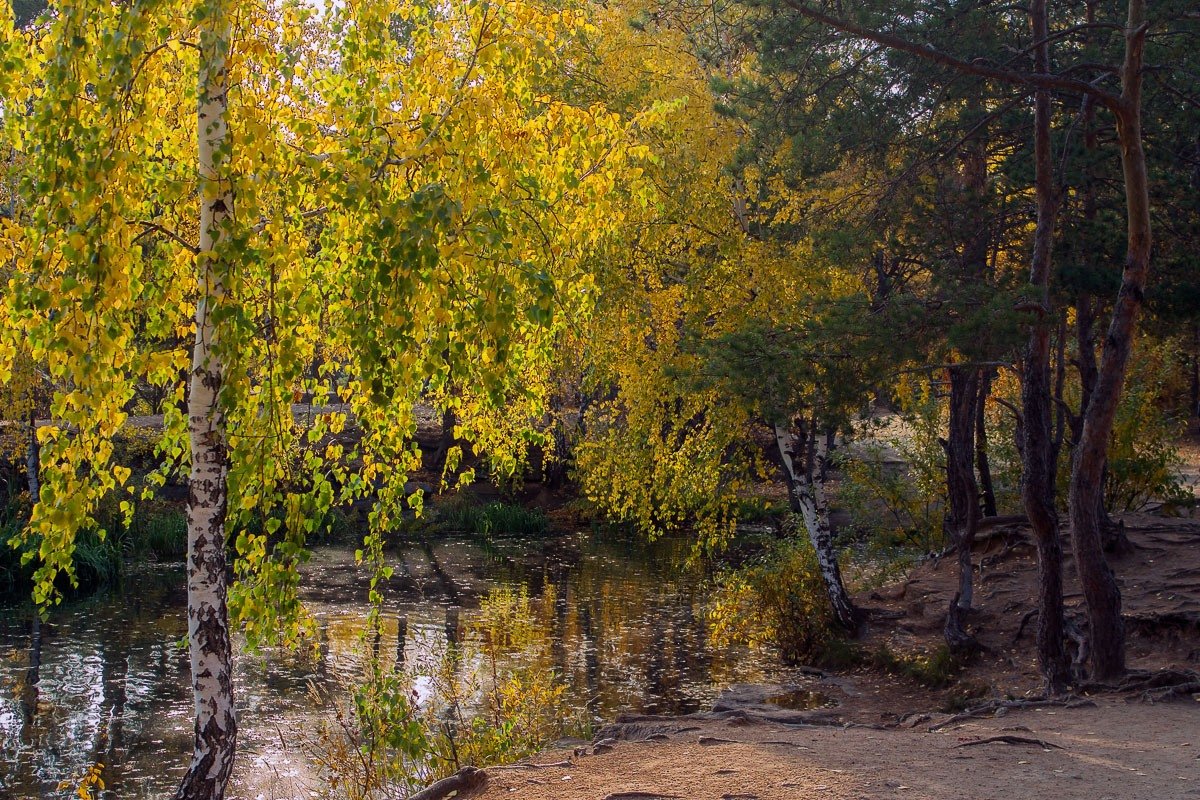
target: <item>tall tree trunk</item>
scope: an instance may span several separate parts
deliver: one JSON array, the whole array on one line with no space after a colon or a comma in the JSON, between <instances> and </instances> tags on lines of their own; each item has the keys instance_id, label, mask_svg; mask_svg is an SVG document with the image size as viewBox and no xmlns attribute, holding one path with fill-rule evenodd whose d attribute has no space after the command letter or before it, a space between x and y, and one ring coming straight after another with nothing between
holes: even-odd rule
<instances>
[{"instance_id":1,"label":"tall tree trunk","mask_svg":"<svg viewBox=\"0 0 1200 800\"><path fill-rule=\"evenodd\" d=\"M1030 329L1024 356L1025 365L1022 383L1022 500L1036 540L1039 566L1037 648L1039 666L1047 694L1062 694L1067 688L1070 676L1064 637L1062 570L1063 557L1055 498L1055 437L1052 424L1051 401L1050 297L1049 282L1054 230L1058 208L1053 181L1051 130L1052 112L1050 92L1041 89L1035 95L1035 186L1037 201L1037 219L1029 280L1040 304ZM1047 0L1032 0L1031 11L1033 40L1039 43L1035 50L1035 70L1047 73L1049 65Z\"/></svg>"},{"instance_id":2,"label":"tall tree trunk","mask_svg":"<svg viewBox=\"0 0 1200 800\"><path fill-rule=\"evenodd\" d=\"M1082 424L1099 379L1096 351L1096 324L1100 306L1100 299L1094 299L1089 292L1080 291L1076 297L1078 361L1081 385L1081 399L1079 417L1073 433L1073 445L1077 446L1082 436ZM1095 103L1089 98L1084 101L1083 112L1084 144L1088 157L1085 163L1083 203L1083 215L1088 230L1094 229L1098 215L1097 182L1093 172L1093 162L1099 146L1095 122ZM1097 495L1096 517L1100 520L1102 541L1105 551L1119 553L1127 552L1132 549L1122 526L1116 525L1108 514L1103 491ZM1093 0L1086 5L1086 20L1089 25L1096 24L1096 4ZM1107 459L1105 455L1101 481L1103 487L1107 482ZM1093 34L1089 31L1084 33L1085 41L1090 42Z\"/></svg>"},{"instance_id":3,"label":"tall tree trunk","mask_svg":"<svg viewBox=\"0 0 1200 800\"><path fill-rule=\"evenodd\" d=\"M946 642L954 652L970 649L976 643L963 627L963 618L973 604L973 578L972 549L980 516L978 490L974 469L974 446L975 409L979 391L979 368L971 366L955 366L948 369L951 387L948 439L944 444L947 457L947 481L949 504L946 525L958 553L959 586L949 608L945 629Z\"/></svg>"},{"instance_id":4,"label":"tall tree trunk","mask_svg":"<svg viewBox=\"0 0 1200 800\"><path fill-rule=\"evenodd\" d=\"M1073 549L1088 610L1090 658L1093 680L1114 680L1125 673L1125 637L1119 588L1103 552L1102 521L1097 511L1103 500L1103 482L1106 451L1127 370L1138 313L1143 302L1152 242L1147 172L1141 134L1141 106L1143 55L1146 31L1144 0L1129 0L1126 30L1126 52L1121 74L1122 88L1121 103L1115 110L1126 196L1128 239L1122 282L1103 350L1097 384L1084 417L1081 438L1074 459L1069 499Z\"/></svg>"},{"instance_id":5,"label":"tall tree trunk","mask_svg":"<svg viewBox=\"0 0 1200 800\"><path fill-rule=\"evenodd\" d=\"M810 458L804 459L797 448L798 437L782 425L774 425L774 432L785 479L789 488L789 497L792 510L802 518L816 557L827 591L835 620L847 631L854 632L858 625L858 614L843 583L831 532L828 505L821 476L826 470L826 438L817 434L815 424L809 432ZM808 466L800 467L806 460Z\"/></svg>"},{"instance_id":6,"label":"tall tree trunk","mask_svg":"<svg viewBox=\"0 0 1200 800\"><path fill-rule=\"evenodd\" d=\"M232 655L226 601L225 521L227 498L227 455L224 417L219 403L225 372L213 311L226 297L227 257L219 254L231 216L233 196L228 176L227 75L230 34L227 0L209 0L199 21L200 65L198 97L198 128L200 191L200 237L197 264L199 290L196 308L194 351L188 399L189 430L192 464L189 484L187 581L188 591L189 645L195 715L194 748L191 764L176 794L177 800L222 800L234 762L237 729L233 693Z\"/></svg>"},{"instance_id":7,"label":"tall tree trunk","mask_svg":"<svg viewBox=\"0 0 1200 800\"><path fill-rule=\"evenodd\" d=\"M994 485L990 469L986 423L986 403L990 393L994 372L987 369L981 377L979 394L975 412L976 460L983 506L983 516L994 517L998 515Z\"/></svg>"}]
</instances>

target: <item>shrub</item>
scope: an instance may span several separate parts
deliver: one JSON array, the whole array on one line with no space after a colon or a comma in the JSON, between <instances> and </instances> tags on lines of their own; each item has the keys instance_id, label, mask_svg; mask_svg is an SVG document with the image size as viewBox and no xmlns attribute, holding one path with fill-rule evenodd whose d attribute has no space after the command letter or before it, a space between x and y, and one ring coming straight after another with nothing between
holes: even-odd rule
<instances>
[{"instance_id":1,"label":"shrub","mask_svg":"<svg viewBox=\"0 0 1200 800\"><path fill-rule=\"evenodd\" d=\"M1182 461L1177 444L1187 422L1164 411L1162 407L1162 394L1173 372L1169 360L1160 347L1149 349L1138 359L1124 388L1117 412L1109 448L1105 495L1106 508L1115 512L1136 510L1152 499L1167 503L1187 501L1193 497L1179 478Z\"/></svg>"},{"instance_id":2,"label":"shrub","mask_svg":"<svg viewBox=\"0 0 1200 800\"><path fill-rule=\"evenodd\" d=\"M512 761L533 754L574 727L564 699L564 688L552 665L548 616L554 604L553 588L535 602L524 589L500 587L486 595L461 644L450 643L445 649L410 654L404 665L384 665L376 652L367 666L366 681L353 692L353 701L302 746L324 774L332 795L354 800L391 797L455 772L463 765L485 766ZM414 690L419 678L424 685L421 695Z\"/></svg>"},{"instance_id":3,"label":"shrub","mask_svg":"<svg viewBox=\"0 0 1200 800\"><path fill-rule=\"evenodd\" d=\"M862 432L863 438L851 448L846 448L834 453L841 477L836 494L836 503L850 514L850 530L857 533L870 549L889 552L901 548L927 552L939 549L945 544L942 519L945 502L945 455L938 438L943 428L944 405L930 392L914 385L905 385L901 398L904 412L884 429L878 422L872 423Z\"/></svg>"},{"instance_id":4,"label":"shrub","mask_svg":"<svg viewBox=\"0 0 1200 800\"><path fill-rule=\"evenodd\" d=\"M727 572L718 577L714 601L709 613L711 623L710 634L718 644L739 643L749 645L771 644L779 648L781 658L790 663L819 662L825 650L838 636L827 594L811 545L805 539L788 539L741 568Z\"/></svg>"},{"instance_id":5,"label":"shrub","mask_svg":"<svg viewBox=\"0 0 1200 800\"><path fill-rule=\"evenodd\" d=\"M899 654L894 652L884 644L870 656L870 663L877 668L895 675L906 677L927 688L942 688L950 684L962 666L954 657L945 643L931 652Z\"/></svg>"}]
</instances>

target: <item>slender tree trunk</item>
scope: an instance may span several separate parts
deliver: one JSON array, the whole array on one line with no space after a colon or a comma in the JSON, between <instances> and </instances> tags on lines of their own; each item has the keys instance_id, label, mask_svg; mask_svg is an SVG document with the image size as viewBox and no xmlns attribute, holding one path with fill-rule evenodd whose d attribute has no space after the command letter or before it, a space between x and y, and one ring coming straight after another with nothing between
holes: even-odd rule
<instances>
[{"instance_id":1,"label":"slender tree trunk","mask_svg":"<svg viewBox=\"0 0 1200 800\"><path fill-rule=\"evenodd\" d=\"M37 437L36 412L32 409L29 413L29 430L26 455L27 485L31 500L36 505L40 494L40 446Z\"/></svg>"},{"instance_id":2,"label":"slender tree trunk","mask_svg":"<svg viewBox=\"0 0 1200 800\"><path fill-rule=\"evenodd\" d=\"M443 410L441 422L441 431L438 445L432 460L435 469L444 470L446 463L447 455L456 442L454 431L456 424L456 418L453 409L447 408Z\"/></svg>"},{"instance_id":3,"label":"slender tree trunk","mask_svg":"<svg viewBox=\"0 0 1200 800\"><path fill-rule=\"evenodd\" d=\"M227 456L224 418L219 401L225 373L213 311L225 298L229 265L219 253L232 210L233 197L228 177L227 68L230 34L227 0L209 0L200 19L200 69L198 99L199 174L201 179L200 237L195 341L188 399L189 430L192 464L189 484L187 576L190 660L195 714L194 749L191 764L177 792L177 800L222 800L234 762L237 729L233 693L232 655L226 601L225 521L227 498Z\"/></svg>"},{"instance_id":4,"label":"slender tree trunk","mask_svg":"<svg viewBox=\"0 0 1200 800\"><path fill-rule=\"evenodd\" d=\"M979 391L979 368L967 366L956 366L948 369L951 388L948 439L945 443L947 459L947 482L949 497L949 510L946 523L958 554L959 588L949 608L945 629L946 642L953 651L962 651L974 647L974 640L963 627L963 618L973 604L973 575L972 550L980 516L978 487L974 471L974 446L975 409Z\"/></svg>"},{"instance_id":5,"label":"slender tree trunk","mask_svg":"<svg viewBox=\"0 0 1200 800\"><path fill-rule=\"evenodd\" d=\"M1098 383L1099 375L1096 352L1096 325L1100 302L1084 290L1077 295L1077 327L1078 363L1081 385L1081 400L1079 416L1073 432L1073 445L1077 446L1082 436L1083 421ZM1095 123L1095 104L1090 99L1085 101L1083 112L1084 144L1088 157L1086 162L1083 201L1083 216L1089 230L1095 226L1098 215L1096 180L1092 172L1094 155L1099 146ZM1101 536L1104 548L1107 552L1124 553L1132 549L1122 527L1115 524L1108 513L1103 490L1097 496L1096 515L1101 525ZM1088 2L1086 12L1087 24L1096 23L1095 2ZM1101 483L1102 487L1107 484L1107 458L1105 454ZM1087 32L1084 39L1090 41L1091 33Z\"/></svg>"},{"instance_id":6,"label":"slender tree trunk","mask_svg":"<svg viewBox=\"0 0 1200 800\"><path fill-rule=\"evenodd\" d=\"M994 517L998 515L994 486L990 468L986 422L986 403L990 393L992 380L994 374L992 370L986 370L981 377L979 394L975 412L976 460L983 506L983 516Z\"/></svg>"},{"instance_id":7,"label":"slender tree trunk","mask_svg":"<svg viewBox=\"0 0 1200 800\"><path fill-rule=\"evenodd\" d=\"M858 614L843 583L833 541L823 480L814 476L822 476L826 469L826 438L816 435L815 424L810 432L811 454L808 467L801 469L798 465L802 461L796 447L797 437L783 426L775 425L774 429L778 450L789 492L790 503L793 511L802 518L814 550L835 618L840 626L853 633L858 627Z\"/></svg>"},{"instance_id":8,"label":"slender tree trunk","mask_svg":"<svg viewBox=\"0 0 1200 800\"><path fill-rule=\"evenodd\" d=\"M1029 281L1041 306L1031 325L1025 351L1022 386L1023 426L1021 494L1036 542L1039 566L1037 648L1039 666L1047 694L1063 694L1069 682L1069 661L1064 644L1062 569L1063 556L1055 498L1055 439L1052 422L1051 403L1050 295L1049 282L1054 230L1058 208L1053 181L1051 130L1052 112L1050 92L1039 90L1035 97L1035 187L1037 199L1037 220ZM1033 0L1031 7L1033 40L1040 43L1035 50L1035 70L1048 72L1049 59L1047 0Z\"/></svg>"},{"instance_id":9,"label":"slender tree trunk","mask_svg":"<svg viewBox=\"0 0 1200 800\"><path fill-rule=\"evenodd\" d=\"M1143 302L1152 243L1147 172L1141 132L1141 105L1143 54L1146 33L1145 0L1129 0L1126 30L1126 52L1122 70L1122 92L1120 108L1115 109L1126 197L1128 234L1127 251L1120 288L1103 350L1097 384L1083 421L1082 434L1074 459L1069 499L1073 549L1088 610L1092 678L1101 681L1116 679L1125 673L1125 636L1119 587L1103 553L1102 521L1097 511L1103 500L1103 481L1106 451L1127 369L1138 313Z\"/></svg>"}]
</instances>

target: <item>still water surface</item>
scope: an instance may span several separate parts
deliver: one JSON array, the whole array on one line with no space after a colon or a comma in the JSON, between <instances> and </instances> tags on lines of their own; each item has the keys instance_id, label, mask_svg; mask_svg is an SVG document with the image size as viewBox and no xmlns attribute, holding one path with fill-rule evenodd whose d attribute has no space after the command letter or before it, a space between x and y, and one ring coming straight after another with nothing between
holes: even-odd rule
<instances>
[{"instance_id":1,"label":"still water surface","mask_svg":"<svg viewBox=\"0 0 1200 800\"><path fill-rule=\"evenodd\" d=\"M554 666L566 686L568 702L579 715L599 723L626 709L650 713L688 713L708 705L724 685L786 678L768 654L711 647L706 633L704 574L683 567L688 545L670 540L648 545L588 532L536 541L508 540L486 545L474 540L441 540L399 548L388 555L397 573L389 588L384 637L375 645L409 664L435 655L465 635L481 596L495 586L525 587L533 599L541 598ZM0 799L68 797L58 783L77 778L92 762L104 762L105 798L146 798L167 796L182 773L190 749L191 713L187 653L178 646L186 630L182 571L165 567L138 569L122 590L71 604L38 625L24 608L0 608ZM326 718L358 674L365 645L360 635L367 610L365 577L354 565L351 548L319 547L306 569L306 599L317 620L321 647L315 660L282 653L239 656L236 669L240 751L232 795L250 800L312 796L320 787L294 742Z\"/></svg>"}]
</instances>

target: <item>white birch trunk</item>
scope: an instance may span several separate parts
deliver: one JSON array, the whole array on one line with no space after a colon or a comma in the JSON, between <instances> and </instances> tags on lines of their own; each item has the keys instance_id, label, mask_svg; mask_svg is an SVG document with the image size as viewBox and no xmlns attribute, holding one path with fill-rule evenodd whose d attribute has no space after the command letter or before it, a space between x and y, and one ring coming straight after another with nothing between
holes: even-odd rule
<instances>
[{"instance_id":1,"label":"white birch trunk","mask_svg":"<svg viewBox=\"0 0 1200 800\"><path fill-rule=\"evenodd\" d=\"M179 800L222 800L233 766L237 726L233 700L232 659L227 610L225 532L227 459L225 421L218 401L225 372L212 313L226 295L224 279L228 267L214 251L218 249L231 214L233 197L225 165L228 161L227 68L230 32L226 0L211 0L200 24L200 57L198 123L200 194L200 229L195 343L188 401L190 447L192 460L188 504L188 553L187 562L189 643L195 714L195 736L192 763L176 795Z\"/></svg>"},{"instance_id":2,"label":"white birch trunk","mask_svg":"<svg viewBox=\"0 0 1200 800\"><path fill-rule=\"evenodd\" d=\"M794 437L784 426L775 425L774 430L779 453L787 481L793 510L800 515L814 550L835 618L842 627L853 632L857 627L857 615L842 580L833 541L827 501L822 477L826 471L827 447L823 437L816 437L813 476L796 467Z\"/></svg>"}]
</instances>

